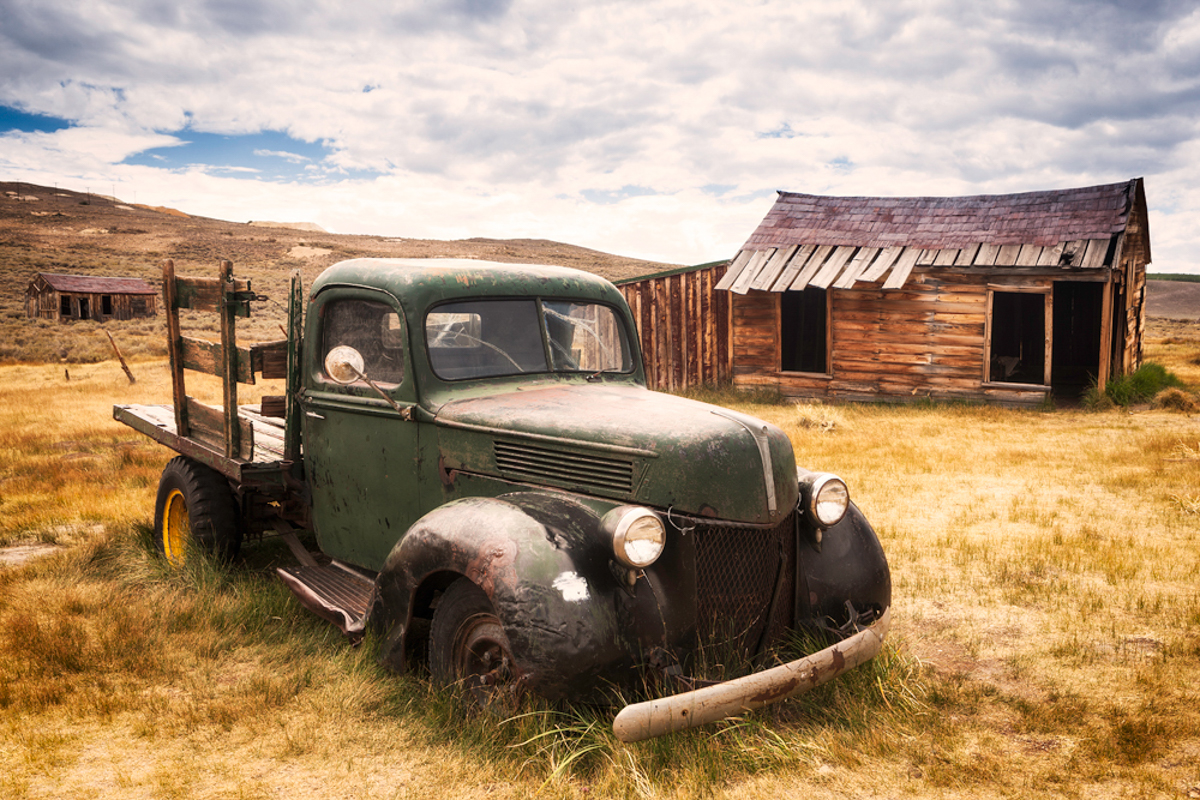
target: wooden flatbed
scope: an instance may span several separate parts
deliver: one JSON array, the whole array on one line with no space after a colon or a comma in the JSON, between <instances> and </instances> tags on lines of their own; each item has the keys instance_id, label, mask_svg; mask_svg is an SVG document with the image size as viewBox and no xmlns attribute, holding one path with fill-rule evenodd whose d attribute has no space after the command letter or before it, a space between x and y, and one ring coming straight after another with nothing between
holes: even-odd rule
<instances>
[{"instance_id":1,"label":"wooden flatbed","mask_svg":"<svg viewBox=\"0 0 1200 800\"><path fill-rule=\"evenodd\" d=\"M220 428L214 429L198 423L200 416L195 414L191 415L190 436L178 435L174 405L130 404L113 406L114 418L177 452L197 459L231 479L242 482L252 475L261 481L270 473L285 470L291 461L285 458L285 425L283 419L263 415L260 405L246 405L238 407L238 416L242 434L241 453L234 457L226 457L224 436Z\"/></svg>"}]
</instances>

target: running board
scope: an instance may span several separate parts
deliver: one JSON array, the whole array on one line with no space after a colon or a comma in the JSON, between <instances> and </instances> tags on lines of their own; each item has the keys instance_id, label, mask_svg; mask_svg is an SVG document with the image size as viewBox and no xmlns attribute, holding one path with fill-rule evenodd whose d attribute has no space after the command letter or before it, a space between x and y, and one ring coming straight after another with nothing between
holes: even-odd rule
<instances>
[{"instance_id":1,"label":"running board","mask_svg":"<svg viewBox=\"0 0 1200 800\"><path fill-rule=\"evenodd\" d=\"M278 567L276 572L283 581L305 607L322 618L332 623L350 637L356 639L362 635L374 592L374 583L370 578L348 566L335 561L328 565L305 565Z\"/></svg>"}]
</instances>

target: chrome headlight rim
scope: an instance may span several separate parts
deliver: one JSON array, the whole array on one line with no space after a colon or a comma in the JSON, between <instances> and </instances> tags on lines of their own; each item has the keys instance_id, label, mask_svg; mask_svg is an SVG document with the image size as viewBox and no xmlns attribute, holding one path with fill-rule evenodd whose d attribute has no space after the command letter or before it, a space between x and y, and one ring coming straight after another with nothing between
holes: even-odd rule
<instances>
[{"instance_id":1,"label":"chrome headlight rim","mask_svg":"<svg viewBox=\"0 0 1200 800\"><path fill-rule=\"evenodd\" d=\"M829 473L804 473L800 474L801 495L804 512L812 524L819 529L825 529L835 526L845 518L850 506L850 494L846 482L835 474ZM840 489L845 501L839 503L836 515L832 518L822 518L819 510L822 506L822 495L831 491L836 493Z\"/></svg>"},{"instance_id":2,"label":"chrome headlight rim","mask_svg":"<svg viewBox=\"0 0 1200 800\"><path fill-rule=\"evenodd\" d=\"M658 514L651 509L639 506L620 506L609 511L603 518L602 525L610 537L614 556L619 563L630 569L640 570L650 566L661 556L666 544L666 527ZM651 532L651 539L645 536L646 532ZM630 547L636 544L641 546Z\"/></svg>"}]
</instances>

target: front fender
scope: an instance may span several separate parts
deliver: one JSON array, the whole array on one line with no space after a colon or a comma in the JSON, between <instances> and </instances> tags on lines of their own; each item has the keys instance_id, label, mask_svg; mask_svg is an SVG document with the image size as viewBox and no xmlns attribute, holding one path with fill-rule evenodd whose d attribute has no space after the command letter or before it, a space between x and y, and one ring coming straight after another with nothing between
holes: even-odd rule
<instances>
[{"instance_id":1,"label":"front fender","mask_svg":"<svg viewBox=\"0 0 1200 800\"><path fill-rule=\"evenodd\" d=\"M608 564L612 549L601 534L596 510L564 496L537 492L522 492L494 498L465 498L447 503L418 520L392 550L379 577L370 623L383 642L383 661L394 669L403 669L407 639L415 618L427 615L434 593L461 575L473 581L488 595L509 639L518 671L524 675L527 687L551 699L593 684L597 675L628 652L620 634L613 595L619 588Z\"/></svg>"},{"instance_id":2,"label":"front fender","mask_svg":"<svg viewBox=\"0 0 1200 800\"><path fill-rule=\"evenodd\" d=\"M802 589L797 620L810 619L824 627L842 627L853 621L846 605L848 601L859 614L872 611L877 618L891 605L891 584L889 567L880 542L873 528L856 506L852 504L843 520L825 531L818 549L813 535L801 538L808 541L801 558Z\"/></svg>"}]
</instances>

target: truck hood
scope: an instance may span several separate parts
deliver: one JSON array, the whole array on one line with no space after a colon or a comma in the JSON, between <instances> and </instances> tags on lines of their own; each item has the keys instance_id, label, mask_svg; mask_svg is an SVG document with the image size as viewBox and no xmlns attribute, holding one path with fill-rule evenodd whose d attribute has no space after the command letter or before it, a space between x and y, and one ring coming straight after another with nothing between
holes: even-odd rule
<instances>
[{"instance_id":1,"label":"truck hood","mask_svg":"<svg viewBox=\"0 0 1200 800\"><path fill-rule=\"evenodd\" d=\"M715 406L628 385L555 384L448 402L438 410L439 446L443 469L490 475L524 483L544 484L591 495L697 515L758 524L776 524L795 507L798 492L792 444L779 428L752 417Z\"/></svg>"}]
</instances>

